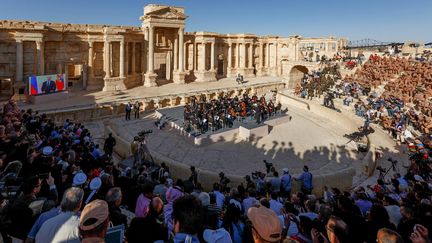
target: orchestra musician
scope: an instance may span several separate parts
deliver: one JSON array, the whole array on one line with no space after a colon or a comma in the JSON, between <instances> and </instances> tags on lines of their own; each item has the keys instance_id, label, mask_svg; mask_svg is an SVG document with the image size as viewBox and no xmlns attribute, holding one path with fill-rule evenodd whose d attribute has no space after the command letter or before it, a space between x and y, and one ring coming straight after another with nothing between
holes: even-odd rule
<instances>
[{"instance_id":1,"label":"orchestra musician","mask_svg":"<svg viewBox=\"0 0 432 243\"><path fill-rule=\"evenodd\" d=\"M279 113L281 109L280 101L276 106L271 100L267 102L265 97L261 95L260 99L255 93L251 98L245 93L240 97L236 96L232 98L226 95L215 98L217 99L207 100L205 95L200 95L199 98L192 96L189 103L184 106L184 126L187 131L195 130L198 133L204 133L208 131L211 125L211 131L226 127L232 127L236 119L243 121L248 117L252 118L259 124L268 118Z\"/></svg>"}]
</instances>

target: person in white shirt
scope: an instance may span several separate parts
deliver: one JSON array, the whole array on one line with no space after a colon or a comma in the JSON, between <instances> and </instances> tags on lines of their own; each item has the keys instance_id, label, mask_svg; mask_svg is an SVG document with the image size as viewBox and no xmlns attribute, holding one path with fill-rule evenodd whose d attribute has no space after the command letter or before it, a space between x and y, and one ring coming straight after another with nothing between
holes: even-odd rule
<instances>
[{"instance_id":1,"label":"person in white shirt","mask_svg":"<svg viewBox=\"0 0 432 243\"><path fill-rule=\"evenodd\" d=\"M81 188L76 187L72 187L65 191L61 204L62 212L58 215L46 221L42 226L38 232L35 239L35 243L42 243L46 242L55 243L61 243L65 242L74 243L80 243L79 231L79 227L80 219L78 213L82 203L84 192Z\"/></svg>"}]
</instances>

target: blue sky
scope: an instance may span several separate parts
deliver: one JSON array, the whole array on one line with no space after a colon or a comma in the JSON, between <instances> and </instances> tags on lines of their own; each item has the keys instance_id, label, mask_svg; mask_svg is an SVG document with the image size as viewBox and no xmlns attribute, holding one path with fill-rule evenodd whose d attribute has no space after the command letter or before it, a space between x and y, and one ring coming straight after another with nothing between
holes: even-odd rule
<instances>
[{"instance_id":1,"label":"blue sky","mask_svg":"<svg viewBox=\"0 0 432 243\"><path fill-rule=\"evenodd\" d=\"M288 36L297 34L310 37L333 36L347 37L351 40L370 38L382 41L405 41L410 40L432 42L432 15L430 11L432 7L432 0L211 0L157 0L153 1L135 0L0 0L0 19L19 19L55 22L125 25L140 25L139 17L143 14L143 6L150 3L156 3L186 7L186 13L189 17L186 24L186 31L212 31L220 33L253 33L259 35L265 35L270 34L282 36Z\"/></svg>"}]
</instances>

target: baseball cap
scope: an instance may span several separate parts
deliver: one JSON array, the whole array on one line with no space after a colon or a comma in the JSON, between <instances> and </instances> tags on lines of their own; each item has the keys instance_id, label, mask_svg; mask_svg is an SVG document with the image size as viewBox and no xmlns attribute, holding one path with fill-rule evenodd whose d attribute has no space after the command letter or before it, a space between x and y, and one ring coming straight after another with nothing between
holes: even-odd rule
<instances>
[{"instance_id":1,"label":"baseball cap","mask_svg":"<svg viewBox=\"0 0 432 243\"><path fill-rule=\"evenodd\" d=\"M248 217L252 223L253 227L261 238L266 241L271 242L275 242L281 240L281 232L282 230L280 222L275 212L272 210L262 206L258 207L253 207L249 208L248 213Z\"/></svg>"},{"instance_id":2,"label":"baseball cap","mask_svg":"<svg viewBox=\"0 0 432 243\"><path fill-rule=\"evenodd\" d=\"M53 149L51 146L48 146L44 147L42 151L43 155L48 156L52 155Z\"/></svg>"},{"instance_id":3,"label":"baseball cap","mask_svg":"<svg viewBox=\"0 0 432 243\"><path fill-rule=\"evenodd\" d=\"M102 183L101 179L98 177L96 177L92 179L89 185L90 190L97 190L101 187Z\"/></svg>"},{"instance_id":4,"label":"baseball cap","mask_svg":"<svg viewBox=\"0 0 432 243\"><path fill-rule=\"evenodd\" d=\"M221 229L214 230L208 229L204 230L203 237L204 240L208 243L233 243L229 234L224 228L219 228Z\"/></svg>"},{"instance_id":5,"label":"baseball cap","mask_svg":"<svg viewBox=\"0 0 432 243\"><path fill-rule=\"evenodd\" d=\"M75 186L79 186L83 184L87 181L87 177L84 173L80 172L76 173L73 179L73 184L71 185Z\"/></svg>"},{"instance_id":6,"label":"baseball cap","mask_svg":"<svg viewBox=\"0 0 432 243\"><path fill-rule=\"evenodd\" d=\"M108 205L106 201L101 200L97 199L87 204L84 208L81 214L80 219L80 224L79 226L80 230L87 231L91 230L97 227L101 224L107 219L109 214Z\"/></svg>"},{"instance_id":7,"label":"baseball cap","mask_svg":"<svg viewBox=\"0 0 432 243\"><path fill-rule=\"evenodd\" d=\"M414 175L414 179L417 181L423 182L425 180L419 175Z\"/></svg>"}]
</instances>

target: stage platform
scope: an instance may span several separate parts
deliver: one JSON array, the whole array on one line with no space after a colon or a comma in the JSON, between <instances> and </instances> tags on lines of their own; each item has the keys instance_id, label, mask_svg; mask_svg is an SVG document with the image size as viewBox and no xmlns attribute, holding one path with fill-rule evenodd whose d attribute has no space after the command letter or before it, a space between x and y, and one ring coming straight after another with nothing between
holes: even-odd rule
<instances>
[{"instance_id":1,"label":"stage platform","mask_svg":"<svg viewBox=\"0 0 432 243\"><path fill-rule=\"evenodd\" d=\"M290 116L283 112L275 116L270 117L259 124L257 124L253 117L248 117L242 120L244 121L235 120L232 127L227 127L212 131L210 129L204 133L199 134L194 131L188 131L184 128L183 121L183 106L176 107L160 109L156 110L156 116L164 122L184 136L186 140L195 145L207 145L213 143L226 141L230 141L235 138L240 138L246 141L254 140L254 139L267 136L273 127L290 121Z\"/></svg>"}]
</instances>

